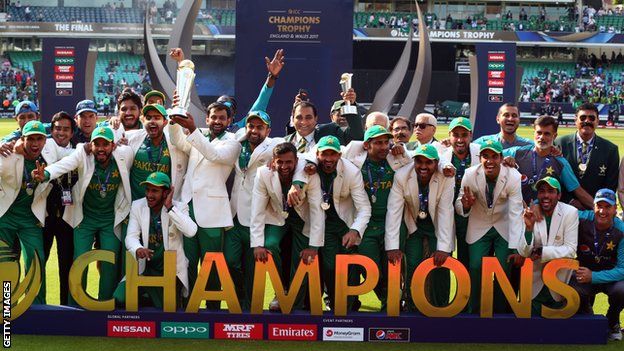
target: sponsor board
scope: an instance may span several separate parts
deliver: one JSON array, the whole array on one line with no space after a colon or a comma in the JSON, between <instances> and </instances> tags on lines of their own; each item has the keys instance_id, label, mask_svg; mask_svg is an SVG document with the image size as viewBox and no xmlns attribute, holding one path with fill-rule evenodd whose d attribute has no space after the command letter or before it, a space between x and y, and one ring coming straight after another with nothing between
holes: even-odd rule
<instances>
[{"instance_id":1,"label":"sponsor board","mask_svg":"<svg viewBox=\"0 0 624 351\"><path fill-rule=\"evenodd\" d=\"M55 81L73 81L74 79L74 74L55 74Z\"/></svg>"},{"instance_id":2,"label":"sponsor board","mask_svg":"<svg viewBox=\"0 0 624 351\"><path fill-rule=\"evenodd\" d=\"M55 73L74 73L74 69L75 69L73 65L55 65Z\"/></svg>"},{"instance_id":3,"label":"sponsor board","mask_svg":"<svg viewBox=\"0 0 624 351\"><path fill-rule=\"evenodd\" d=\"M252 339L259 340L263 339L263 325L259 323L214 323L214 339Z\"/></svg>"},{"instance_id":4,"label":"sponsor board","mask_svg":"<svg viewBox=\"0 0 624 351\"><path fill-rule=\"evenodd\" d=\"M368 341L393 342L410 342L410 328L369 328Z\"/></svg>"},{"instance_id":5,"label":"sponsor board","mask_svg":"<svg viewBox=\"0 0 624 351\"><path fill-rule=\"evenodd\" d=\"M181 338L204 339L209 339L209 323L180 322L162 322L160 326L160 338Z\"/></svg>"},{"instance_id":6,"label":"sponsor board","mask_svg":"<svg viewBox=\"0 0 624 351\"><path fill-rule=\"evenodd\" d=\"M323 341L364 341L364 328L355 328L333 327L323 327Z\"/></svg>"},{"instance_id":7,"label":"sponsor board","mask_svg":"<svg viewBox=\"0 0 624 351\"><path fill-rule=\"evenodd\" d=\"M505 77L505 71L488 71L488 78L500 79L504 79Z\"/></svg>"},{"instance_id":8,"label":"sponsor board","mask_svg":"<svg viewBox=\"0 0 624 351\"><path fill-rule=\"evenodd\" d=\"M504 87L505 83L505 81L501 79L488 79L488 87Z\"/></svg>"},{"instance_id":9,"label":"sponsor board","mask_svg":"<svg viewBox=\"0 0 624 351\"><path fill-rule=\"evenodd\" d=\"M55 56L64 56L68 57L75 56L75 52L74 48L60 48L56 47L54 52Z\"/></svg>"},{"instance_id":10,"label":"sponsor board","mask_svg":"<svg viewBox=\"0 0 624 351\"><path fill-rule=\"evenodd\" d=\"M147 338L156 338L156 323L153 321L107 321L107 336L112 337L124 337Z\"/></svg>"},{"instance_id":11,"label":"sponsor board","mask_svg":"<svg viewBox=\"0 0 624 351\"><path fill-rule=\"evenodd\" d=\"M268 340L294 340L317 341L317 325L305 324L268 324Z\"/></svg>"},{"instance_id":12,"label":"sponsor board","mask_svg":"<svg viewBox=\"0 0 624 351\"><path fill-rule=\"evenodd\" d=\"M501 95L489 95L488 97L488 101L491 102L502 102L503 100L503 96Z\"/></svg>"},{"instance_id":13,"label":"sponsor board","mask_svg":"<svg viewBox=\"0 0 624 351\"><path fill-rule=\"evenodd\" d=\"M500 62L505 61L506 58L506 54L504 53L494 53L490 52L489 54L488 52L488 61L493 61Z\"/></svg>"},{"instance_id":14,"label":"sponsor board","mask_svg":"<svg viewBox=\"0 0 624 351\"><path fill-rule=\"evenodd\" d=\"M505 68L505 64L502 62L489 62L488 65L488 70L504 70Z\"/></svg>"},{"instance_id":15,"label":"sponsor board","mask_svg":"<svg viewBox=\"0 0 624 351\"><path fill-rule=\"evenodd\" d=\"M56 84L56 88L69 88L69 89L73 88L73 82L55 82Z\"/></svg>"},{"instance_id":16,"label":"sponsor board","mask_svg":"<svg viewBox=\"0 0 624 351\"><path fill-rule=\"evenodd\" d=\"M493 94L502 95L504 91L504 89L502 88L488 88L488 92L489 94Z\"/></svg>"},{"instance_id":17,"label":"sponsor board","mask_svg":"<svg viewBox=\"0 0 624 351\"><path fill-rule=\"evenodd\" d=\"M56 89L56 96L73 96L73 89Z\"/></svg>"}]
</instances>

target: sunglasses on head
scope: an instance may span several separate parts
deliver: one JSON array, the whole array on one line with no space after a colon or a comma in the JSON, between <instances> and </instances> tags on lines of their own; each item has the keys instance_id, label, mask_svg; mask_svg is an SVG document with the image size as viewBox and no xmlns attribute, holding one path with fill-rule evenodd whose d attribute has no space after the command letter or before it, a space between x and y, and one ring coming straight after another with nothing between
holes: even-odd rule
<instances>
[{"instance_id":1,"label":"sunglasses on head","mask_svg":"<svg viewBox=\"0 0 624 351\"><path fill-rule=\"evenodd\" d=\"M587 121L587 120L591 122L595 122L596 120L596 116L594 115L581 115L578 117L581 122L583 122Z\"/></svg>"},{"instance_id":2,"label":"sunglasses on head","mask_svg":"<svg viewBox=\"0 0 624 351\"><path fill-rule=\"evenodd\" d=\"M426 126L433 126L433 124L423 123L415 123L417 124L413 124L420 129L424 129L428 127Z\"/></svg>"}]
</instances>

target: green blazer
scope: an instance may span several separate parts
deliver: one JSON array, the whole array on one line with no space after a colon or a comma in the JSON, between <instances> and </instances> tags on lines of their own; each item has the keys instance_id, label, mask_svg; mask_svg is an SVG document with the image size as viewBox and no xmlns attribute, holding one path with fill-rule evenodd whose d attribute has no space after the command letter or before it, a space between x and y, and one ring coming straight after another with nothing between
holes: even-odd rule
<instances>
[{"instance_id":1,"label":"green blazer","mask_svg":"<svg viewBox=\"0 0 624 351\"><path fill-rule=\"evenodd\" d=\"M579 162L578 157L578 152L576 144L576 133L558 137L554 144L561 148L563 155L569 162L579 182L583 189L593 196L599 189L606 188L617 191L619 172L619 151L617 146L611 142L597 135L595 136L593 148L590 154L588 165L583 177L580 177L578 166Z\"/></svg>"}]
</instances>

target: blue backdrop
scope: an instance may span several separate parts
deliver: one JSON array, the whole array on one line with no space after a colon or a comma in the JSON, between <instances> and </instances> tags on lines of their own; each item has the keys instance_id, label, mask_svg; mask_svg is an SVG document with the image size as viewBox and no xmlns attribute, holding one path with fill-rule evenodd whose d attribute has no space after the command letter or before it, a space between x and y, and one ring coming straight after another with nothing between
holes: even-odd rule
<instances>
[{"instance_id":1,"label":"blue backdrop","mask_svg":"<svg viewBox=\"0 0 624 351\"><path fill-rule=\"evenodd\" d=\"M246 114L255 100L267 74L264 57L272 57L277 49L285 49L285 65L276 84L268 110L273 122L272 135L283 135L284 128L288 122L295 96L300 88L308 90L310 99L319 109L319 123L329 122L330 107L333 101L340 99L340 74L351 71L352 63L353 0L279 0L263 1L237 0L236 17L236 67L235 90L238 103L238 113L237 120Z\"/></svg>"}]
</instances>

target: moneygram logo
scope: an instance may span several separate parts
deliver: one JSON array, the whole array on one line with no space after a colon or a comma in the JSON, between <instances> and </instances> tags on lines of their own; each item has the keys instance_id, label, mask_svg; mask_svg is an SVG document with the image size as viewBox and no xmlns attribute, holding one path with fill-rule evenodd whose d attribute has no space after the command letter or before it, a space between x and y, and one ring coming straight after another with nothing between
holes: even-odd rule
<instances>
[{"instance_id":1,"label":"moneygram logo","mask_svg":"<svg viewBox=\"0 0 624 351\"><path fill-rule=\"evenodd\" d=\"M317 340L317 325L297 324L269 324L269 334L268 338L271 340L300 340L313 341Z\"/></svg>"},{"instance_id":2,"label":"moneygram logo","mask_svg":"<svg viewBox=\"0 0 624 351\"><path fill-rule=\"evenodd\" d=\"M323 327L323 341L364 341L364 332L363 328L343 328L327 327Z\"/></svg>"},{"instance_id":3,"label":"moneygram logo","mask_svg":"<svg viewBox=\"0 0 624 351\"><path fill-rule=\"evenodd\" d=\"M368 339L370 341L397 342L409 342L410 338L410 328L369 328Z\"/></svg>"},{"instance_id":4,"label":"moneygram logo","mask_svg":"<svg viewBox=\"0 0 624 351\"><path fill-rule=\"evenodd\" d=\"M215 327L214 334L215 339L254 339L261 340L263 337L263 325L258 323L251 324L235 323L215 323Z\"/></svg>"},{"instance_id":5,"label":"moneygram logo","mask_svg":"<svg viewBox=\"0 0 624 351\"><path fill-rule=\"evenodd\" d=\"M156 338L156 327L155 322L151 321L142 322L134 321L108 321L108 337L123 337L146 338Z\"/></svg>"},{"instance_id":6,"label":"moneygram logo","mask_svg":"<svg viewBox=\"0 0 624 351\"><path fill-rule=\"evenodd\" d=\"M9 320L14 320L20 316L28 309L35 299L39 292L42 282L42 274L38 256L35 251L30 268L21 282L19 281L21 274L19 260L12 251L12 248L3 241L0 240L0 281L5 282L10 282L9 286L10 294L11 307Z\"/></svg>"},{"instance_id":7,"label":"moneygram logo","mask_svg":"<svg viewBox=\"0 0 624 351\"><path fill-rule=\"evenodd\" d=\"M205 339L209 339L209 323L177 322L161 322L161 338L182 338Z\"/></svg>"}]
</instances>

